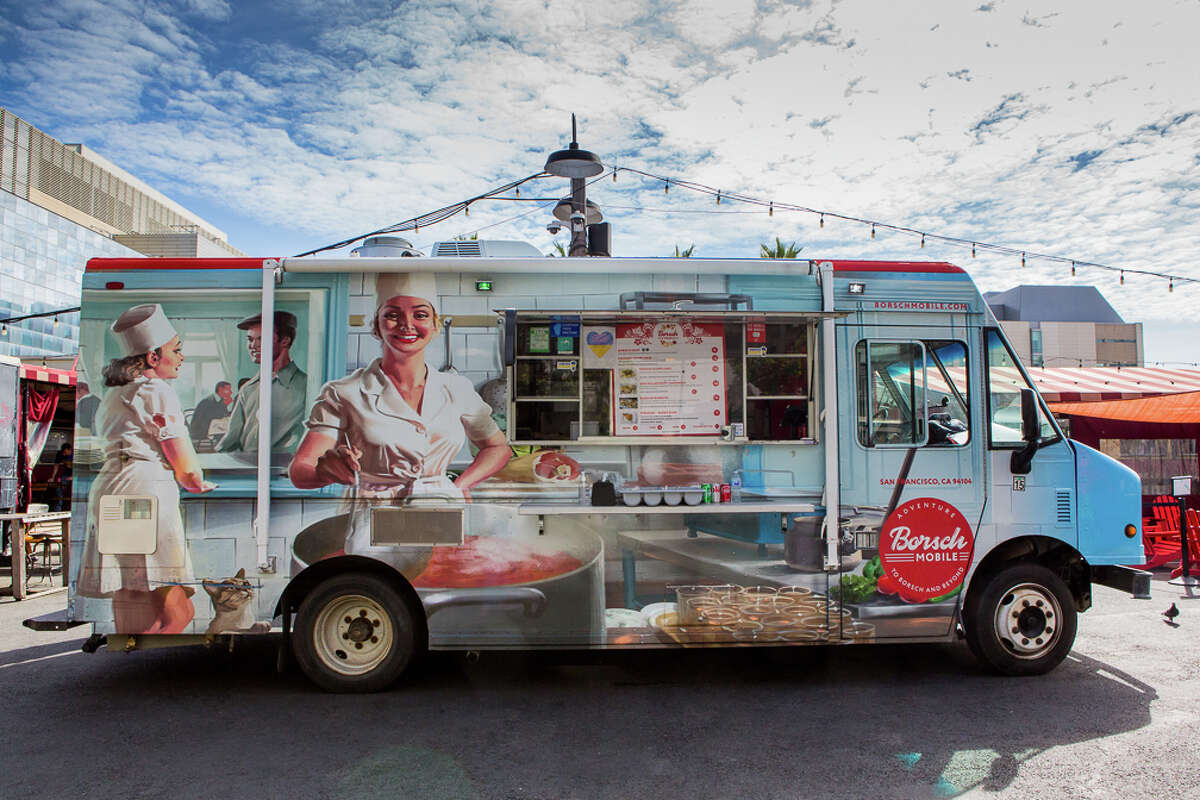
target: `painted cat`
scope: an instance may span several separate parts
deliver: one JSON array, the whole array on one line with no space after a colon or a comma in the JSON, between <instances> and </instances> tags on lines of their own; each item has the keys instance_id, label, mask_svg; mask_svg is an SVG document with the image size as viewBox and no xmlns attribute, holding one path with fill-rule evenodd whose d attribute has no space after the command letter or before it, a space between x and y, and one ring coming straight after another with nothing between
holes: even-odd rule
<instances>
[{"instance_id":1,"label":"painted cat","mask_svg":"<svg viewBox=\"0 0 1200 800\"><path fill-rule=\"evenodd\" d=\"M203 579L202 583L212 602L214 610L214 616L205 633L211 635L226 633L265 633L270 631L270 623L262 621L255 621L252 601L254 594L251 583L245 576L244 567L233 577L222 580Z\"/></svg>"}]
</instances>

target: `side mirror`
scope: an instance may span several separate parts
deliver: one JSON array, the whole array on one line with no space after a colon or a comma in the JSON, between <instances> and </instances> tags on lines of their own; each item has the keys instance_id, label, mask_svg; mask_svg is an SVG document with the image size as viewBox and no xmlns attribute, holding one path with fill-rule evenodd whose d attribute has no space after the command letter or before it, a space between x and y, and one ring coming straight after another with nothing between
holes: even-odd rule
<instances>
[{"instance_id":1,"label":"side mirror","mask_svg":"<svg viewBox=\"0 0 1200 800\"><path fill-rule=\"evenodd\" d=\"M1013 452L1010 461L1010 470L1013 475L1021 475L1028 474L1031 469L1032 460L1037 450L1040 437L1040 422L1038 417L1037 402L1033 389L1021 389L1022 438L1024 445L1021 449Z\"/></svg>"},{"instance_id":2,"label":"side mirror","mask_svg":"<svg viewBox=\"0 0 1200 800\"><path fill-rule=\"evenodd\" d=\"M1020 391L1021 400L1022 440L1027 443L1037 442L1040 437L1040 422L1038 418L1036 397L1033 390L1027 388Z\"/></svg>"}]
</instances>

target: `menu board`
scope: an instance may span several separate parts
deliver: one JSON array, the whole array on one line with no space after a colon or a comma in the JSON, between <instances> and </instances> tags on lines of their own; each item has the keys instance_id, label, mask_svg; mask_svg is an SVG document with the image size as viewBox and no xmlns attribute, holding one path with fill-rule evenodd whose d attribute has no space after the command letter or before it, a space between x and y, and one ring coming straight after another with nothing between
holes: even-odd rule
<instances>
[{"instance_id":1,"label":"menu board","mask_svg":"<svg viewBox=\"0 0 1200 800\"><path fill-rule=\"evenodd\" d=\"M616 435L717 435L726 424L726 398L724 332L722 324L674 320L663 322L624 323L616 326L616 361L613 384L615 397L614 410Z\"/></svg>"}]
</instances>

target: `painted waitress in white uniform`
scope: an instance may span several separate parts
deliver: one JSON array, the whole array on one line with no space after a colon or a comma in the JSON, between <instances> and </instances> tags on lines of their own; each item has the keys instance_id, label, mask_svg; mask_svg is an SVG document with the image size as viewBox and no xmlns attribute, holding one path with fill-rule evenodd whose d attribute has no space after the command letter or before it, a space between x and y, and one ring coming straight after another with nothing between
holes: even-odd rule
<instances>
[{"instance_id":1,"label":"painted waitress in white uniform","mask_svg":"<svg viewBox=\"0 0 1200 800\"><path fill-rule=\"evenodd\" d=\"M184 358L181 340L158 304L146 304L127 309L111 326L122 354L103 369L107 390L97 413L98 435L105 440L104 463L88 494L86 542L77 587L80 596L112 598L115 628L120 633L182 633L195 615L190 584L194 579L180 511L179 487L191 493L205 493L217 486L205 480L189 437L180 401L168 382L176 378ZM149 554L104 555L99 552L97 530L99 499L106 495L156 496L157 502L156 550Z\"/></svg>"},{"instance_id":2,"label":"painted waitress in white uniform","mask_svg":"<svg viewBox=\"0 0 1200 800\"><path fill-rule=\"evenodd\" d=\"M434 275L381 273L376 276L376 309L371 331L382 342L382 357L343 378L325 384L307 422L308 430L289 466L293 485L307 490L333 484L347 485L347 499L394 501L418 496L456 500L465 499L467 489L501 470L512 456L504 435L492 419L490 410L466 377L430 370L424 360L425 349L439 332ZM391 548L372 546L361 502L355 508L345 550L349 554L367 554L391 562ZM479 449L473 461L452 483L445 473L451 460L460 449L466 439Z\"/></svg>"}]
</instances>

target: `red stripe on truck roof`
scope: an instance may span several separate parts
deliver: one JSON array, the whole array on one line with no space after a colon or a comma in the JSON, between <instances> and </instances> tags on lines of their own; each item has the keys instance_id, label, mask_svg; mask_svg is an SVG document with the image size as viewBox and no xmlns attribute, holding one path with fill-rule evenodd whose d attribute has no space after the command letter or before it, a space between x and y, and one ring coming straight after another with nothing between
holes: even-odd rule
<instances>
[{"instance_id":1,"label":"red stripe on truck roof","mask_svg":"<svg viewBox=\"0 0 1200 800\"><path fill-rule=\"evenodd\" d=\"M926 273L955 274L966 274L965 270L955 265L945 262L874 261L835 260L830 262L833 266L834 272L903 272Z\"/></svg>"},{"instance_id":2,"label":"red stripe on truck roof","mask_svg":"<svg viewBox=\"0 0 1200 800\"><path fill-rule=\"evenodd\" d=\"M265 258L192 258L149 257L145 258L91 258L87 263L85 272L171 269L198 269L227 270L262 269Z\"/></svg>"}]
</instances>

